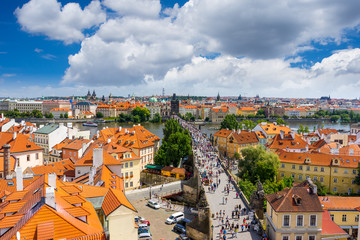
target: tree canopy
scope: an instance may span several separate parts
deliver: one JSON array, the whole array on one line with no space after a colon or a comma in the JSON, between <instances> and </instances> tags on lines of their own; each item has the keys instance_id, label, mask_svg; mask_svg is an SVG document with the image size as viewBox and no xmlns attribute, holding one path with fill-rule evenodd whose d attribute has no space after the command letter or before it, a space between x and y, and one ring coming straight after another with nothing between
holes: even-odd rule
<instances>
[{"instance_id":1,"label":"tree canopy","mask_svg":"<svg viewBox=\"0 0 360 240\"><path fill-rule=\"evenodd\" d=\"M255 148L254 147L250 147L242 149L241 151L243 158L239 160L239 167L240 169L239 174L240 178L249 179L253 184L258 180L264 182L267 180L274 181L277 174L280 163L278 155L274 153L266 151L264 147L260 146Z\"/></svg>"},{"instance_id":2,"label":"tree canopy","mask_svg":"<svg viewBox=\"0 0 360 240\"><path fill-rule=\"evenodd\" d=\"M223 121L222 121L220 125L220 129L227 129L231 130L236 129L234 130L240 129L240 125L238 121L236 120L236 116L232 114L233 115L226 115Z\"/></svg>"}]
</instances>

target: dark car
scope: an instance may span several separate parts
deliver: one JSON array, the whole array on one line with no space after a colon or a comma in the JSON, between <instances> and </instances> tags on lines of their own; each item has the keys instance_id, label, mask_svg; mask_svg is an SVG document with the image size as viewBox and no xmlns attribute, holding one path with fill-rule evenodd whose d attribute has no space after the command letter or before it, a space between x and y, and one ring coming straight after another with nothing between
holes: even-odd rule
<instances>
[{"instance_id":1,"label":"dark car","mask_svg":"<svg viewBox=\"0 0 360 240\"><path fill-rule=\"evenodd\" d=\"M190 220L185 218L181 220L174 226L173 231L181 234L186 234L186 224L192 221Z\"/></svg>"}]
</instances>

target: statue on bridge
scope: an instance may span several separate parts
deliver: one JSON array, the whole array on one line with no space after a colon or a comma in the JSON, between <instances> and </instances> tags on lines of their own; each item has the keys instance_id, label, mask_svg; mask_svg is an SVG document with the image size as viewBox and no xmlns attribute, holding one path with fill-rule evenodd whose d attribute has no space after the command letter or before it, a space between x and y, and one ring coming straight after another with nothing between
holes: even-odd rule
<instances>
[{"instance_id":1,"label":"statue on bridge","mask_svg":"<svg viewBox=\"0 0 360 240\"><path fill-rule=\"evenodd\" d=\"M257 215L260 219L263 219L264 210L264 206L265 194L262 183L259 180L257 183L257 190L252 193L250 197L250 206L251 210L255 210L255 211Z\"/></svg>"}]
</instances>

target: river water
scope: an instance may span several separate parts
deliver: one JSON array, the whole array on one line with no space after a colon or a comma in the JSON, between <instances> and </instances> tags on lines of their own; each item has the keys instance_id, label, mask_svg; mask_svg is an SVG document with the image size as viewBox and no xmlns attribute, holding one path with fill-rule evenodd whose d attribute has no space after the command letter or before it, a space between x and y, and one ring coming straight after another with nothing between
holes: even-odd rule
<instances>
[{"instance_id":1,"label":"river water","mask_svg":"<svg viewBox=\"0 0 360 240\"><path fill-rule=\"evenodd\" d=\"M349 133L350 129L350 124L345 124L325 122L323 123L319 122L309 122L297 121L293 121L289 123L289 127L294 130L297 130L301 123L304 127L308 126L310 131L313 132L314 126L318 128L323 124L324 124L324 128L330 128L344 131ZM90 130L91 134L91 137L95 135L98 129L103 129L104 127L115 128L121 127L126 128L132 128L133 124L113 122L108 123L98 123L98 127L88 127L82 126L82 123L73 123L73 126L75 126L81 130ZM141 125L162 139L163 137L163 132L164 124L154 123L142 123ZM208 124L201 127L201 131L209 136L209 135L214 133L218 131L220 125Z\"/></svg>"}]
</instances>

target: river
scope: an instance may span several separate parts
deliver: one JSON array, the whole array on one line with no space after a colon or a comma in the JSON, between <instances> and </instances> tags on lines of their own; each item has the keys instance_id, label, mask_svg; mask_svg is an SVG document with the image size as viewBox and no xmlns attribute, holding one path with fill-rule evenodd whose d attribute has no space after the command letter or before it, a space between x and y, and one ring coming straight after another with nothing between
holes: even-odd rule
<instances>
[{"instance_id":1,"label":"river","mask_svg":"<svg viewBox=\"0 0 360 240\"><path fill-rule=\"evenodd\" d=\"M128 128L132 128L133 124L113 122L108 123L98 123L98 127L88 127L82 126L82 123L73 123L73 126L75 126L82 130L90 130L91 134L91 137L95 135L98 129L103 129L104 127L115 128L121 127ZM166 124L152 123L142 123L141 125L162 139L163 137L163 129ZM293 121L289 123L289 127L294 130L297 130L301 123L304 127L308 126L311 133L316 125L316 127L321 127L322 123L316 122ZM324 122L324 128L330 128L344 131L349 133L350 129L350 124L344 124L336 123ZM204 125L206 126L201 126L202 132L208 135L212 134L218 131L219 125L209 124Z\"/></svg>"}]
</instances>

